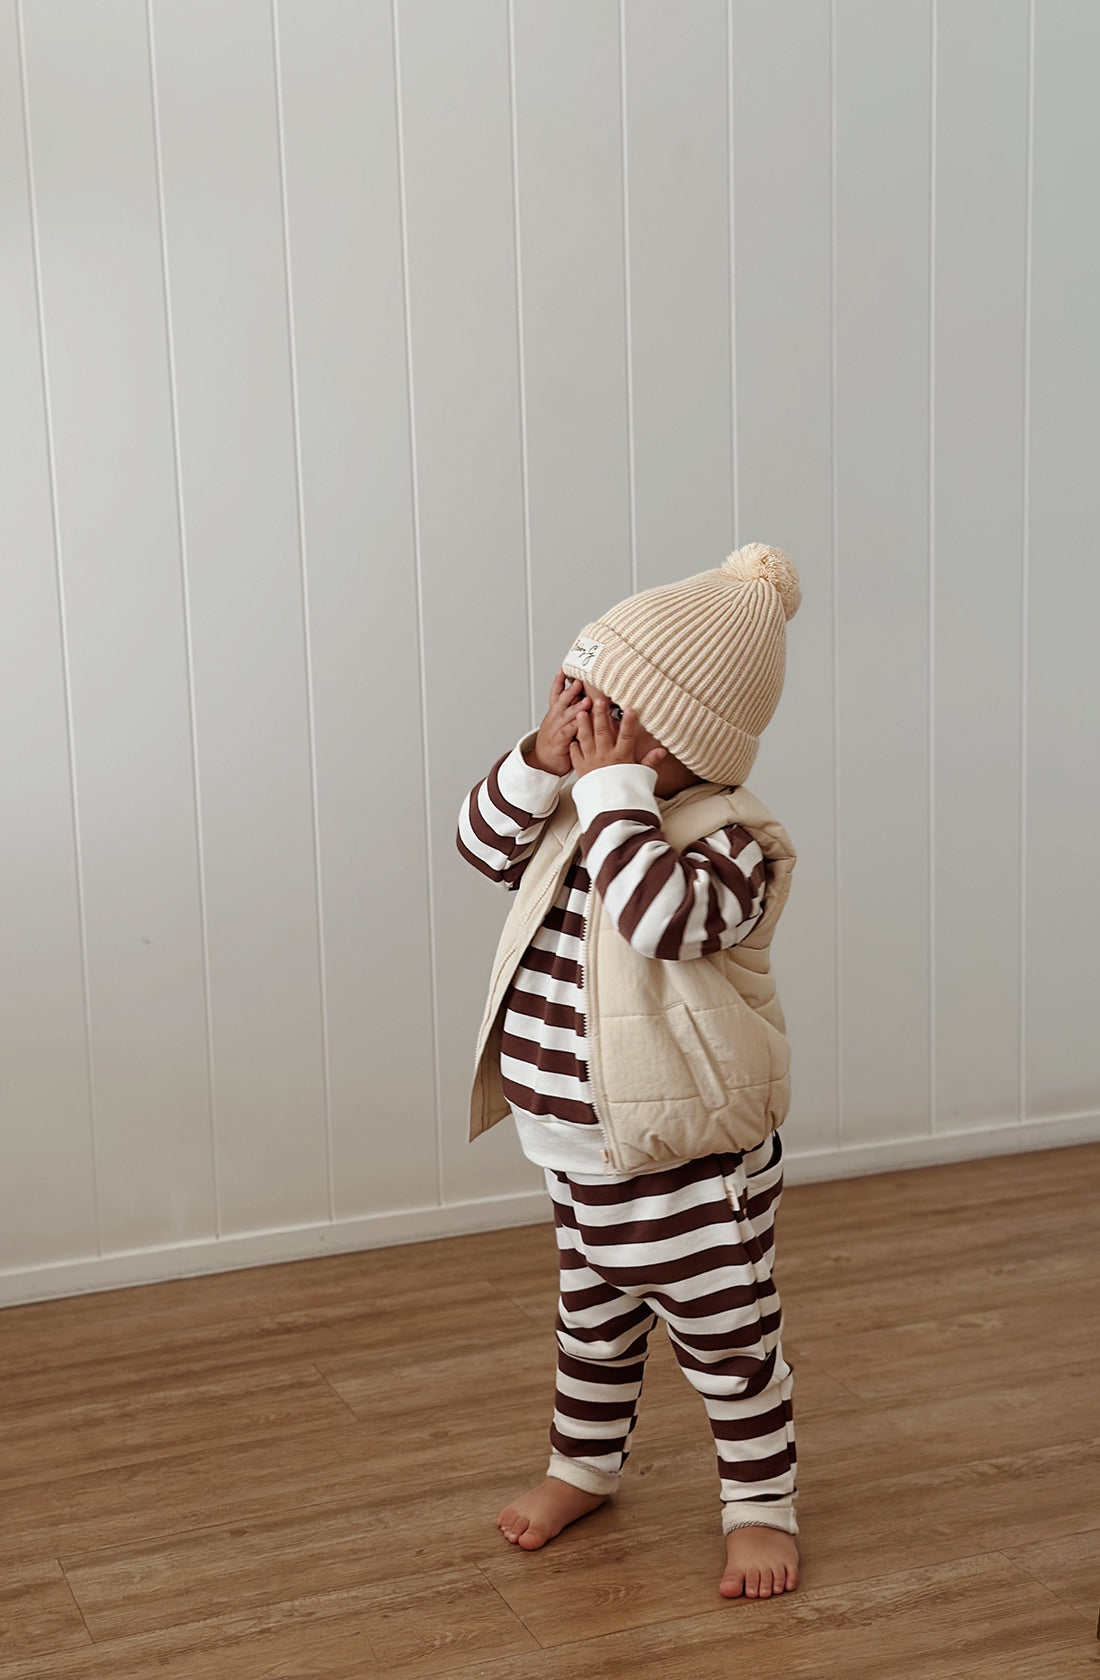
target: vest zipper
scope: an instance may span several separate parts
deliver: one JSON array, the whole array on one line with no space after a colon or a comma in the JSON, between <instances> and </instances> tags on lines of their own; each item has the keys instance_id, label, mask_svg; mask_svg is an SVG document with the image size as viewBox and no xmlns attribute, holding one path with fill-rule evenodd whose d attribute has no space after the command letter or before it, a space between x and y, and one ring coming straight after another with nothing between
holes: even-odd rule
<instances>
[{"instance_id":1,"label":"vest zipper","mask_svg":"<svg viewBox=\"0 0 1100 1680\"><path fill-rule=\"evenodd\" d=\"M586 1007L582 1015L582 1023L586 1046L589 1080L593 1107L597 1120L603 1129L606 1146L602 1153L604 1163L610 1171L616 1169L614 1134L606 1113L601 1111L600 1094L597 1089L593 1035L590 1026L596 1014L595 1010L589 1007L590 993L589 986L590 966L588 960L588 951L590 916L588 909L595 887L590 876L585 911L582 916L582 958L580 966L580 976Z\"/></svg>"}]
</instances>

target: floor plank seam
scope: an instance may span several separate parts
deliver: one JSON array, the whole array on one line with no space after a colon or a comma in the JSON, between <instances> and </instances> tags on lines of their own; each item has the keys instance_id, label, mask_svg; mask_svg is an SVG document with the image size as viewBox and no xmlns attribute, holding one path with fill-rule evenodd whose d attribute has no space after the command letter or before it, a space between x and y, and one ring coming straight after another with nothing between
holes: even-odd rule
<instances>
[{"instance_id":1,"label":"floor plank seam","mask_svg":"<svg viewBox=\"0 0 1100 1680\"><path fill-rule=\"evenodd\" d=\"M337 1399L357 1425L362 1426L364 1421L339 1391L318 1363L313 1362L312 1367L330 1391Z\"/></svg>"},{"instance_id":2,"label":"floor plank seam","mask_svg":"<svg viewBox=\"0 0 1100 1680\"><path fill-rule=\"evenodd\" d=\"M1003 1558L1008 1566L1023 1577L1030 1586L1039 1586L1062 1608L1079 1616L1085 1624L1091 1627L1095 1621L1092 1612L1083 1610L1078 1603L1067 1594L1052 1586L1023 1563L1002 1551L998 1554ZM1073 1532L1092 1532L1091 1530ZM1071 1538L1072 1534L1066 1537Z\"/></svg>"},{"instance_id":3,"label":"floor plank seam","mask_svg":"<svg viewBox=\"0 0 1100 1680\"><path fill-rule=\"evenodd\" d=\"M281 1519L282 1507L274 1511L267 1509L226 1516L212 1522L204 1522L177 1529L157 1530L155 1535L143 1535L133 1539L116 1540L104 1546L87 1546L70 1558L70 1567L76 1567L76 1559L93 1559L105 1552L121 1552L142 1551L178 1540L183 1540L236 1527L257 1526ZM336 1498L295 1505L294 1518L354 1507L358 1508L359 1502L349 1500L342 1494ZM460 1486L470 1478L470 1472L460 1472L443 1478L437 1484L437 1490L442 1491L453 1486ZM58 1559L63 1571L66 1566Z\"/></svg>"},{"instance_id":4,"label":"floor plank seam","mask_svg":"<svg viewBox=\"0 0 1100 1680\"><path fill-rule=\"evenodd\" d=\"M77 1559L91 1561L105 1553L149 1550L179 1540L187 1540L202 1535L272 1520L272 1512L265 1511L254 1516L230 1516L215 1522L198 1524L178 1529L159 1530L153 1535L144 1535L135 1539L115 1541L103 1546L90 1546L82 1550L70 1560L70 1567L77 1567ZM320 1502L313 1506L295 1506L295 1516L330 1509L340 1509L342 1500Z\"/></svg>"},{"instance_id":5,"label":"floor plank seam","mask_svg":"<svg viewBox=\"0 0 1100 1680\"><path fill-rule=\"evenodd\" d=\"M501 1287L491 1280L484 1280L504 1300L532 1324L541 1329L545 1328L547 1322L544 1316L537 1317L510 1296ZM553 1287L553 1271L548 1271L548 1288Z\"/></svg>"},{"instance_id":6,"label":"floor plank seam","mask_svg":"<svg viewBox=\"0 0 1100 1680\"><path fill-rule=\"evenodd\" d=\"M57 1557L56 1561L60 1570L70 1597L79 1616L90 1641L93 1646L98 1644L88 1623L82 1607L61 1558Z\"/></svg>"},{"instance_id":7,"label":"floor plank seam","mask_svg":"<svg viewBox=\"0 0 1100 1680\"><path fill-rule=\"evenodd\" d=\"M252 1446L277 1446L311 1437L321 1437L330 1430L345 1430L349 1421L325 1419L312 1426L297 1425L275 1433L251 1433L212 1439L203 1449L190 1448L174 1453L150 1449L147 1454L138 1457L108 1458L91 1469L61 1468L57 1475L6 1479L0 1475L0 1495L56 1486L74 1480L167 1464L178 1464L189 1457L208 1458L211 1451L225 1451ZM364 1422L353 1413L351 1419L361 1427Z\"/></svg>"},{"instance_id":8,"label":"floor plank seam","mask_svg":"<svg viewBox=\"0 0 1100 1680\"><path fill-rule=\"evenodd\" d=\"M11 1492L27 1492L36 1488L48 1488L89 1477L164 1465L179 1465L189 1460L206 1461L212 1452L252 1446L275 1446L313 1437L323 1437L327 1430L345 1430L349 1426L342 1419L339 1425L330 1420L324 1420L313 1426L299 1424L273 1434L252 1433L213 1440L202 1448L192 1447L173 1453L151 1451L146 1455L135 1458L111 1459L93 1469L64 1470L60 1475L28 1480L5 1481L0 1477L0 1494ZM362 1428L363 1420L353 1414L354 1421Z\"/></svg>"},{"instance_id":9,"label":"floor plank seam","mask_svg":"<svg viewBox=\"0 0 1100 1680\"><path fill-rule=\"evenodd\" d=\"M843 1380L827 1369L817 1361L807 1358L806 1362L811 1368L820 1372L834 1382L853 1400L858 1402L865 1398L857 1391L848 1386ZM793 1373L801 1362L796 1353L788 1363Z\"/></svg>"},{"instance_id":10,"label":"floor plank seam","mask_svg":"<svg viewBox=\"0 0 1100 1680\"><path fill-rule=\"evenodd\" d=\"M508 1600L476 1560L471 1560L474 1568L506 1608L521 1624L535 1642L537 1648L543 1650L547 1648L521 1614Z\"/></svg>"}]
</instances>

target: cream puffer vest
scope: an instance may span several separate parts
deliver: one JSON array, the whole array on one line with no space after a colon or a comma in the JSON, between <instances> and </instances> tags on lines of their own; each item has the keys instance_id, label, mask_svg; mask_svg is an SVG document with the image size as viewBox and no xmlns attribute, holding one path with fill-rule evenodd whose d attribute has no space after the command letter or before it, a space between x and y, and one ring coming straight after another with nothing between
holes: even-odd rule
<instances>
[{"instance_id":1,"label":"cream puffer vest","mask_svg":"<svg viewBox=\"0 0 1100 1680\"><path fill-rule=\"evenodd\" d=\"M770 967L771 936L788 895L795 854L784 829L746 788L725 789L699 782L663 804L661 815L664 836L677 850L731 822L741 823L761 846L767 873L763 912L754 930L738 945L700 958L667 961L640 956L617 931L593 886L585 919L583 970L589 1079L607 1142L604 1159L609 1172L650 1172L671 1161L756 1147L785 1118L789 1103L789 1045ZM474 1138L510 1113L499 1068L505 997L520 960L555 899L579 843L580 826L571 794L566 788L525 870L494 959L488 1000L477 1043L469 1135Z\"/></svg>"}]
</instances>

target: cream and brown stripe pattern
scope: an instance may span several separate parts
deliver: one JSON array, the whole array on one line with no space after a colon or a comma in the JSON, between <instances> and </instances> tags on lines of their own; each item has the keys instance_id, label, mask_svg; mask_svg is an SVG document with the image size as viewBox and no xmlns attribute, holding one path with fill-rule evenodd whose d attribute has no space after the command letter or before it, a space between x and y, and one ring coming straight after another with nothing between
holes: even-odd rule
<instances>
[{"instance_id":1,"label":"cream and brown stripe pattern","mask_svg":"<svg viewBox=\"0 0 1100 1680\"><path fill-rule=\"evenodd\" d=\"M650 1333L661 1316L682 1370L703 1397L717 1447L724 1529L761 1523L794 1532L795 1461L790 1374L780 1347L781 1310L771 1275L774 1219L783 1184L778 1133L746 1155L714 1155L635 1177L600 1174L602 1128L595 1113L586 1062L583 939L593 885L620 934L647 957L689 960L735 943L752 929L762 910L766 874L759 848L745 830L731 824L678 853L665 842L651 794L653 775L623 767L587 777L588 790L606 789L609 809L591 809L557 899L524 954L506 1001L500 1068L524 1149L544 1166L555 1213L561 1269L558 1380L551 1438L551 1474L593 1492L615 1488L629 1453ZM474 788L460 816L458 844L464 857L491 879L514 889L558 800L559 781L528 766L517 746ZM633 785L637 805L622 797Z\"/></svg>"},{"instance_id":2,"label":"cream and brown stripe pattern","mask_svg":"<svg viewBox=\"0 0 1100 1680\"><path fill-rule=\"evenodd\" d=\"M722 828L678 853L664 841L658 811L640 806L601 810L583 830L579 855L571 863L554 904L521 959L505 1005L501 1060L502 1079L526 1151L539 1165L599 1172L603 1132L594 1109L586 1059L583 948L586 913L593 883L618 931L643 955L666 960L688 960L734 944L751 932L761 914L765 882L764 860L756 842L738 824ZM500 760L472 791L459 819L458 846L464 857L491 879L515 888L557 801L558 779L530 769L517 748ZM624 771L639 771L639 798L652 787L653 773L631 766L616 771L614 786L621 789ZM590 1128L583 1140L577 1128Z\"/></svg>"},{"instance_id":3,"label":"cream and brown stripe pattern","mask_svg":"<svg viewBox=\"0 0 1100 1680\"><path fill-rule=\"evenodd\" d=\"M796 1459L791 1402L792 1375L780 1349L781 1308L771 1275L774 1221L782 1190L781 1145L776 1133L746 1155L716 1155L617 1183L600 1183L548 1170L546 1179L554 1204L561 1270L561 1294L557 1327L559 1360L549 1474L593 1493L613 1492L629 1452L651 1330L662 1317L681 1370L703 1398L716 1445L724 1530L756 1523L795 1532Z\"/></svg>"}]
</instances>

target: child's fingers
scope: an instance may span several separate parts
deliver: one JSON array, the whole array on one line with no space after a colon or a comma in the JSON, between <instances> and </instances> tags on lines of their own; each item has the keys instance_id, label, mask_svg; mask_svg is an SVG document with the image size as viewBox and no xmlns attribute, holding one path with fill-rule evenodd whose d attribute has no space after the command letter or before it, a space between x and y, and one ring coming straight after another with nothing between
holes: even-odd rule
<instances>
[{"instance_id":1,"label":"child's fingers","mask_svg":"<svg viewBox=\"0 0 1100 1680\"><path fill-rule=\"evenodd\" d=\"M566 712L583 698L583 686L578 679L570 678L563 675L562 682L555 703L559 710Z\"/></svg>"},{"instance_id":2,"label":"child's fingers","mask_svg":"<svg viewBox=\"0 0 1100 1680\"><path fill-rule=\"evenodd\" d=\"M552 682L549 699L549 705L551 709L560 707L573 680L566 676L563 669L559 667Z\"/></svg>"},{"instance_id":3,"label":"child's fingers","mask_svg":"<svg viewBox=\"0 0 1100 1680\"><path fill-rule=\"evenodd\" d=\"M638 730L637 713L631 708L625 708L620 722L616 746L616 756L625 762L634 762L636 758L636 742Z\"/></svg>"},{"instance_id":4,"label":"child's fingers","mask_svg":"<svg viewBox=\"0 0 1100 1680\"><path fill-rule=\"evenodd\" d=\"M566 713L559 722L554 732L556 741L563 747L577 737L577 718L571 713Z\"/></svg>"},{"instance_id":5,"label":"child's fingers","mask_svg":"<svg viewBox=\"0 0 1100 1680\"><path fill-rule=\"evenodd\" d=\"M599 750L604 751L614 749L614 737L607 699L601 696L593 702L593 723L594 739Z\"/></svg>"}]
</instances>

